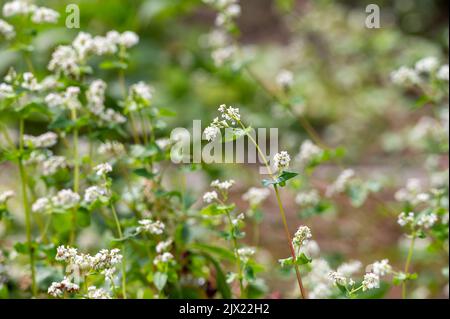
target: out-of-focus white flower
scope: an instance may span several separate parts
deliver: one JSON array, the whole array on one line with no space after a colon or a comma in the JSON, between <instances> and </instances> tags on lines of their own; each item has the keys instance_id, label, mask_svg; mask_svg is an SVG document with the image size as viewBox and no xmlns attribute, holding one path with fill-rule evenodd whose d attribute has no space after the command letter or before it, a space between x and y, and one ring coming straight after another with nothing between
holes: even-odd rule
<instances>
[{"instance_id":1,"label":"out-of-focus white flower","mask_svg":"<svg viewBox=\"0 0 450 319\"><path fill-rule=\"evenodd\" d=\"M174 259L174 257L171 253L167 252L163 252L165 253L156 256L153 262L154 262L155 265L164 264L166 264L170 262Z\"/></svg>"},{"instance_id":2,"label":"out-of-focus white flower","mask_svg":"<svg viewBox=\"0 0 450 319\"><path fill-rule=\"evenodd\" d=\"M203 196L203 201L206 203L211 203L216 200L218 199L218 195L216 191L212 191L210 192L206 192Z\"/></svg>"},{"instance_id":3,"label":"out-of-focus white flower","mask_svg":"<svg viewBox=\"0 0 450 319\"><path fill-rule=\"evenodd\" d=\"M137 233L143 232L147 232L151 234L158 235L164 234L163 233L165 229L165 224L160 221L153 221L149 219L142 219L144 220L140 220L137 222L141 225L136 228Z\"/></svg>"},{"instance_id":4,"label":"out-of-focus white flower","mask_svg":"<svg viewBox=\"0 0 450 319\"><path fill-rule=\"evenodd\" d=\"M331 186L327 188L327 196L331 196L337 193L341 193L345 191L347 188L350 182L354 177L355 173L353 169L346 169L338 176L336 180Z\"/></svg>"},{"instance_id":5,"label":"out-of-focus white flower","mask_svg":"<svg viewBox=\"0 0 450 319\"><path fill-rule=\"evenodd\" d=\"M101 197L105 197L108 196L108 192L106 188L98 186L91 186L85 190L84 199L85 202L89 204L94 202L101 198Z\"/></svg>"},{"instance_id":6,"label":"out-of-focus white flower","mask_svg":"<svg viewBox=\"0 0 450 319\"><path fill-rule=\"evenodd\" d=\"M413 212L409 212L407 215L405 212L402 212L398 217L397 221L399 225L403 227L408 225L412 225L414 223L415 219L415 215Z\"/></svg>"},{"instance_id":7,"label":"out-of-focus white flower","mask_svg":"<svg viewBox=\"0 0 450 319\"><path fill-rule=\"evenodd\" d=\"M391 75L391 80L394 84L401 85L413 85L418 84L422 81L421 80L419 76L415 70L402 66L404 67L401 67L397 70L392 72Z\"/></svg>"},{"instance_id":8,"label":"out-of-focus white flower","mask_svg":"<svg viewBox=\"0 0 450 319\"><path fill-rule=\"evenodd\" d=\"M8 17L19 15L27 15L35 11L37 7L35 5L23 0L14 0L4 4L3 9L3 16Z\"/></svg>"},{"instance_id":9,"label":"out-of-focus white flower","mask_svg":"<svg viewBox=\"0 0 450 319\"><path fill-rule=\"evenodd\" d=\"M441 80L444 81L449 81L449 66L448 64L446 65L441 66L437 72L436 77Z\"/></svg>"},{"instance_id":10,"label":"out-of-focus white flower","mask_svg":"<svg viewBox=\"0 0 450 319\"><path fill-rule=\"evenodd\" d=\"M54 10L44 7L39 7L34 10L34 11L31 18L31 21L37 24L50 23L57 23L57 22L59 18L59 13Z\"/></svg>"},{"instance_id":11,"label":"out-of-focus white flower","mask_svg":"<svg viewBox=\"0 0 450 319\"><path fill-rule=\"evenodd\" d=\"M231 60L235 54L236 50L235 46L229 45L231 46L228 46L216 49L212 52L212 58L216 66L219 67L223 66L223 65Z\"/></svg>"},{"instance_id":12,"label":"out-of-focus white flower","mask_svg":"<svg viewBox=\"0 0 450 319\"><path fill-rule=\"evenodd\" d=\"M361 270L362 266L362 264L361 262L357 260L353 260L342 264L337 268L337 272L345 276L345 277L349 277L357 273Z\"/></svg>"},{"instance_id":13,"label":"out-of-focus white flower","mask_svg":"<svg viewBox=\"0 0 450 319\"><path fill-rule=\"evenodd\" d=\"M278 85L282 88L286 90L292 87L294 79L294 77L292 72L288 70L282 70L277 74L276 79L276 81Z\"/></svg>"},{"instance_id":14,"label":"out-of-focus white flower","mask_svg":"<svg viewBox=\"0 0 450 319\"><path fill-rule=\"evenodd\" d=\"M270 191L266 188L261 188L251 187L247 192L243 194L242 199L249 202L250 206L254 207L260 204L270 195Z\"/></svg>"},{"instance_id":15,"label":"out-of-focus white flower","mask_svg":"<svg viewBox=\"0 0 450 319\"><path fill-rule=\"evenodd\" d=\"M205 128L204 133L206 140L211 141L215 140L216 139L218 134L220 133L220 129L218 127L214 126L209 126Z\"/></svg>"},{"instance_id":16,"label":"out-of-focus white flower","mask_svg":"<svg viewBox=\"0 0 450 319\"><path fill-rule=\"evenodd\" d=\"M124 154L125 152L125 148L123 144L119 142L115 141L106 141L99 146L98 150L99 154L105 155L116 156L120 156Z\"/></svg>"},{"instance_id":17,"label":"out-of-focus white flower","mask_svg":"<svg viewBox=\"0 0 450 319\"><path fill-rule=\"evenodd\" d=\"M418 226L422 226L423 228L428 229L432 227L438 220L438 218L436 214L432 213L425 213L420 215L419 215L417 219L417 224Z\"/></svg>"},{"instance_id":18,"label":"out-of-focus white flower","mask_svg":"<svg viewBox=\"0 0 450 319\"><path fill-rule=\"evenodd\" d=\"M15 196L15 192L10 190L8 190L0 193L0 205L4 205L10 199Z\"/></svg>"},{"instance_id":19,"label":"out-of-focus white flower","mask_svg":"<svg viewBox=\"0 0 450 319\"><path fill-rule=\"evenodd\" d=\"M49 199L44 197L37 199L35 203L32 206L32 211L36 213L41 213L46 211L51 207L51 203Z\"/></svg>"},{"instance_id":20,"label":"out-of-focus white flower","mask_svg":"<svg viewBox=\"0 0 450 319\"><path fill-rule=\"evenodd\" d=\"M320 196L317 190L309 190L311 191L307 192L298 193L295 199L295 202L300 206L305 206L305 207L309 206L313 206L317 205L320 201Z\"/></svg>"},{"instance_id":21,"label":"out-of-focus white flower","mask_svg":"<svg viewBox=\"0 0 450 319\"><path fill-rule=\"evenodd\" d=\"M344 275L334 271L330 271L328 274L328 277L331 282L338 285L346 286L347 284L347 279Z\"/></svg>"},{"instance_id":22,"label":"out-of-focus white flower","mask_svg":"<svg viewBox=\"0 0 450 319\"><path fill-rule=\"evenodd\" d=\"M218 180L214 180L210 185L210 186L218 189L222 191L227 191L234 185L235 181L233 180L222 181Z\"/></svg>"},{"instance_id":23,"label":"out-of-focus white flower","mask_svg":"<svg viewBox=\"0 0 450 319\"><path fill-rule=\"evenodd\" d=\"M273 167L278 171L283 170L288 168L291 160L290 156L287 151L282 151L274 155L273 160Z\"/></svg>"},{"instance_id":24,"label":"out-of-focus white flower","mask_svg":"<svg viewBox=\"0 0 450 319\"><path fill-rule=\"evenodd\" d=\"M47 159L44 160L41 164L41 172L43 176L50 176L55 174L60 170L66 168L67 166L66 158L62 156L52 156Z\"/></svg>"},{"instance_id":25,"label":"out-of-focus white flower","mask_svg":"<svg viewBox=\"0 0 450 319\"><path fill-rule=\"evenodd\" d=\"M141 81L131 86L130 85L129 94L132 98L137 99L146 103L147 104L149 104L153 96L152 89L149 85Z\"/></svg>"},{"instance_id":26,"label":"out-of-focus white flower","mask_svg":"<svg viewBox=\"0 0 450 319\"><path fill-rule=\"evenodd\" d=\"M90 299L112 299L108 292L107 292L102 288L96 288L96 286L90 286L89 288L88 286L88 291L87 298Z\"/></svg>"},{"instance_id":27,"label":"out-of-focus white flower","mask_svg":"<svg viewBox=\"0 0 450 319\"><path fill-rule=\"evenodd\" d=\"M104 176L111 172L112 172L112 166L108 163L103 163L101 164L100 164L95 167L94 168L95 173L96 171L96 175L100 176Z\"/></svg>"},{"instance_id":28,"label":"out-of-focus white flower","mask_svg":"<svg viewBox=\"0 0 450 319\"><path fill-rule=\"evenodd\" d=\"M300 148L299 154L297 155L297 159L300 163L303 166L307 165L311 160L315 159L315 158L323 153L323 151L320 147L316 146L313 142L309 140L305 140L302 144Z\"/></svg>"},{"instance_id":29,"label":"out-of-focus white flower","mask_svg":"<svg viewBox=\"0 0 450 319\"><path fill-rule=\"evenodd\" d=\"M64 45L66 46L58 46L53 53L50 61L48 65L48 69L53 72L58 73L62 73L67 76L75 76L79 74L80 68L78 55L74 48L70 46Z\"/></svg>"},{"instance_id":30,"label":"out-of-focus white flower","mask_svg":"<svg viewBox=\"0 0 450 319\"><path fill-rule=\"evenodd\" d=\"M4 83L1 83L0 86L0 100L14 97L14 91L12 86L8 84Z\"/></svg>"},{"instance_id":31,"label":"out-of-focus white flower","mask_svg":"<svg viewBox=\"0 0 450 319\"><path fill-rule=\"evenodd\" d=\"M78 204L80 200L80 196L76 193L69 189L65 189L60 191L54 196L51 199L53 205L60 208L69 209L74 207Z\"/></svg>"},{"instance_id":32,"label":"out-of-focus white flower","mask_svg":"<svg viewBox=\"0 0 450 319\"><path fill-rule=\"evenodd\" d=\"M1 19L0 20L0 35L1 35L6 39L8 40L13 38L15 36L15 32L14 27L5 21Z\"/></svg>"},{"instance_id":33,"label":"out-of-focus white flower","mask_svg":"<svg viewBox=\"0 0 450 319\"><path fill-rule=\"evenodd\" d=\"M439 62L437 58L435 57L426 57L420 60L415 64L415 68L417 72L422 73L430 73L434 71L438 68Z\"/></svg>"},{"instance_id":34,"label":"out-of-focus white flower","mask_svg":"<svg viewBox=\"0 0 450 319\"><path fill-rule=\"evenodd\" d=\"M49 148L55 145L56 145L58 138L57 134L52 132L48 132L38 136L24 135L24 141L25 145L29 147L40 148Z\"/></svg>"},{"instance_id":35,"label":"out-of-focus white flower","mask_svg":"<svg viewBox=\"0 0 450 319\"><path fill-rule=\"evenodd\" d=\"M243 263L247 263L248 262L250 257L254 255L256 252L257 251L253 248L249 247L243 247L238 249L237 250L237 254L240 259Z\"/></svg>"},{"instance_id":36,"label":"out-of-focus white flower","mask_svg":"<svg viewBox=\"0 0 450 319\"><path fill-rule=\"evenodd\" d=\"M127 48L130 48L134 46L139 43L139 36L134 32L130 31L126 31L120 35L119 44L120 44Z\"/></svg>"},{"instance_id":37,"label":"out-of-focus white flower","mask_svg":"<svg viewBox=\"0 0 450 319\"><path fill-rule=\"evenodd\" d=\"M364 279L362 283L363 291L371 290L372 289L379 288L380 284L380 279L378 275L374 273L367 273L364 275Z\"/></svg>"},{"instance_id":38,"label":"out-of-focus white flower","mask_svg":"<svg viewBox=\"0 0 450 319\"><path fill-rule=\"evenodd\" d=\"M384 260L374 262L371 266L371 271L375 274L381 277L391 273L392 272L392 268L390 264L388 259L382 259Z\"/></svg>"},{"instance_id":39,"label":"out-of-focus white flower","mask_svg":"<svg viewBox=\"0 0 450 319\"><path fill-rule=\"evenodd\" d=\"M170 238L169 240L165 241L159 242L156 247L156 251L159 255L160 254L168 250L171 246L173 242Z\"/></svg>"}]
</instances>

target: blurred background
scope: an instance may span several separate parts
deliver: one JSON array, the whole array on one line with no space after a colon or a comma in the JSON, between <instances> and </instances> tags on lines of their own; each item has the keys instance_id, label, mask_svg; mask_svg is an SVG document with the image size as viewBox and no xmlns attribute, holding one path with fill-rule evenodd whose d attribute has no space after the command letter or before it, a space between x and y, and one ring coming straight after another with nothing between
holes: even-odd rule
<instances>
[{"instance_id":1,"label":"blurred background","mask_svg":"<svg viewBox=\"0 0 450 319\"><path fill-rule=\"evenodd\" d=\"M344 146L347 151L342 164L354 169L361 177L380 181L386 186L378 196L379 200L368 199L363 206L355 208L344 198L339 198L333 208L322 215L304 218L294 201L295 192L286 193L285 203L293 228L301 221L310 226L323 254L334 264L355 258L366 264L382 258L389 258L394 266L402 267L406 252L402 240L402 232L394 216L378 200L394 203L394 193L410 177L426 179L424 159L420 152L404 142L402 133L430 110L425 108L412 112L418 96L415 91L407 94L390 84L389 74L402 65L412 65L423 56L436 56L443 63L448 63L448 0L338 1L314 0L241 0L242 13L238 21L240 32L238 38L246 53L252 57L252 71L270 88L276 89L275 78L280 69L290 69L294 74L293 92L298 99L297 106L326 143L333 147ZM296 154L307 135L298 122L268 96L247 73L236 72L231 68L216 68L204 43L205 36L213 27L216 13L198 0L88 0L82 1L48 0L36 2L64 13L66 4L75 3L81 7L81 29L69 30L61 23L59 28L52 28L38 35L33 59L42 73L56 44L71 42L78 32L84 30L96 35L114 29L119 31L132 30L140 35L140 44L131 51L131 64L127 74L127 82L146 81L155 88L155 105L176 111L178 115L159 127L156 134L167 137L173 127L191 128L193 119L201 119L206 126L216 115L218 105L225 104L240 107L243 117L254 127L279 127L280 147ZM242 194L259 178L256 166L244 169L237 165L212 165L205 168L207 174L188 173L193 197L200 196L208 186L210 178L229 177L239 181L232 196L243 209ZM448 256L433 254L426 242L419 242L414 269L424 275L419 278L430 288L415 291L416 297L443 297L442 285L447 279L440 275L442 263L448 263ZM274 254L266 256L274 263L288 254L274 200L270 198L263 209L265 213L261 234L274 234L261 237L261 245ZM314 186L321 191L343 168L331 163L318 168L312 179ZM366 6L374 2L381 7L381 29L367 29L364 25ZM4 75L10 65L25 69L14 52L3 50L0 42L0 74ZM273 292L294 288L290 280L280 272L277 276L267 276L267 283ZM96 74L112 85L109 90L112 95L119 88L111 73L96 69ZM5 167L0 167L0 182L6 186L13 178ZM394 287L388 297L400 297L400 290ZM29 130L39 132L41 123L35 122ZM177 186L177 179L166 182ZM442 165L448 167L448 157Z\"/></svg>"}]
</instances>

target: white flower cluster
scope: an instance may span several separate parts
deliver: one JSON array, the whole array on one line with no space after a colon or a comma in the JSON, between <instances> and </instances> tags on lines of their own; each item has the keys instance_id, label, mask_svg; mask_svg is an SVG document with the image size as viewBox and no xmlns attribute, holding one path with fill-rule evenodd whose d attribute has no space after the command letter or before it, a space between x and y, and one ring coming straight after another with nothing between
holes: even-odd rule
<instances>
[{"instance_id":1,"label":"white flower cluster","mask_svg":"<svg viewBox=\"0 0 450 319\"><path fill-rule=\"evenodd\" d=\"M274 155L273 160L273 166L275 170L280 171L288 168L291 160L290 156L287 151L282 151Z\"/></svg>"},{"instance_id":2,"label":"white flower cluster","mask_svg":"<svg viewBox=\"0 0 450 319\"><path fill-rule=\"evenodd\" d=\"M309 140L305 140L300 147L300 149L299 153L296 158L299 161L300 165L305 166L309 164L310 162L319 156L323 154L323 150L319 147Z\"/></svg>"},{"instance_id":3,"label":"white flower cluster","mask_svg":"<svg viewBox=\"0 0 450 319\"><path fill-rule=\"evenodd\" d=\"M137 233L146 232L156 235L162 235L165 229L165 224L160 221L153 221L150 219L142 219L144 220L140 220L137 222L141 225L136 228Z\"/></svg>"},{"instance_id":4,"label":"white flower cluster","mask_svg":"<svg viewBox=\"0 0 450 319\"><path fill-rule=\"evenodd\" d=\"M137 83L130 86L129 91L128 98L128 102L127 106L129 111L136 111L150 105L153 95L153 91L152 87L142 81Z\"/></svg>"},{"instance_id":5,"label":"white flower cluster","mask_svg":"<svg viewBox=\"0 0 450 319\"><path fill-rule=\"evenodd\" d=\"M90 84L86 93L86 97L88 104L87 103L88 108L93 114L98 115L104 112L105 107L104 102L105 104L105 92L107 87L106 83L102 80L95 80Z\"/></svg>"},{"instance_id":6,"label":"white flower cluster","mask_svg":"<svg viewBox=\"0 0 450 319\"><path fill-rule=\"evenodd\" d=\"M95 55L100 56L117 53L120 47L129 48L137 44L140 38L134 32L128 31L121 34L116 31L110 31L104 36L93 36L84 32L80 32L74 40L71 45L59 46L52 55L52 58L48 66L48 69L53 72L65 74L67 76L77 76L80 72L80 67L90 55Z\"/></svg>"},{"instance_id":7,"label":"white flower cluster","mask_svg":"<svg viewBox=\"0 0 450 319\"><path fill-rule=\"evenodd\" d=\"M364 278L362 282L362 290L365 291L378 288L380 287L380 278L377 274L368 272L364 276Z\"/></svg>"},{"instance_id":8,"label":"white flower cluster","mask_svg":"<svg viewBox=\"0 0 450 319\"><path fill-rule=\"evenodd\" d=\"M340 274L346 277L350 277L360 271L362 267L362 263L361 262L357 260L353 260L342 264L338 267L336 271Z\"/></svg>"},{"instance_id":9,"label":"white flower cluster","mask_svg":"<svg viewBox=\"0 0 450 319\"><path fill-rule=\"evenodd\" d=\"M109 197L108 192L108 191L105 187L101 186L91 186L86 189L83 198L85 203L90 204L95 202L103 198L107 199Z\"/></svg>"},{"instance_id":10,"label":"white flower cluster","mask_svg":"<svg viewBox=\"0 0 450 319\"><path fill-rule=\"evenodd\" d=\"M4 83L0 83L0 100L7 99L14 97L14 90L12 86L8 84Z\"/></svg>"},{"instance_id":11,"label":"white flower cluster","mask_svg":"<svg viewBox=\"0 0 450 319\"><path fill-rule=\"evenodd\" d=\"M108 163L103 163L94 167L94 171L95 171L97 176L105 176L109 173L112 172L112 166Z\"/></svg>"},{"instance_id":12,"label":"white flower cluster","mask_svg":"<svg viewBox=\"0 0 450 319\"><path fill-rule=\"evenodd\" d=\"M51 176L55 174L62 169L64 169L68 167L67 162L65 157L61 156L51 156L41 162L41 168L40 173L44 176Z\"/></svg>"},{"instance_id":13,"label":"white flower cluster","mask_svg":"<svg viewBox=\"0 0 450 319\"><path fill-rule=\"evenodd\" d=\"M384 260L374 262L371 266L371 271L375 274L381 277L389 274L392 272L392 268L390 264L388 259L382 259Z\"/></svg>"},{"instance_id":14,"label":"white flower cluster","mask_svg":"<svg viewBox=\"0 0 450 319\"><path fill-rule=\"evenodd\" d=\"M294 235L292 242L293 246L298 250L298 249L306 244L311 237L312 239L312 234L310 228L306 226L300 226Z\"/></svg>"},{"instance_id":15,"label":"white flower cluster","mask_svg":"<svg viewBox=\"0 0 450 319\"><path fill-rule=\"evenodd\" d=\"M98 288L95 286L89 286L88 289L87 298L90 299L112 299L112 298L109 293L102 288Z\"/></svg>"},{"instance_id":16,"label":"white flower cluster","mask_svg":"<svg viewBox=\"0 0 450 319\"><path fill-rule=\"evenodd\" d=\"M203 196L203 201L206 203L212 203L214 201L218 200L218 195L216 191L212 191L210 192L206 192Z\"/></svg>"},{"instance_id":17,"label":"white flower cluster","mask_svg":"<svg viewBox=\"0 0 450 319\"><path fill-rule=\"evenodd\" d=\"M15 32L14 27L5 21L1 19L0 20L0 35L1 35L6 39L8 40L14 38L15 34Z\"/></svg>"},{"instance_id":18,"label":"white flower cluster","mask_svg":"<svg viewBox=\"0 0 450 319\"><path fill-rule=\"evenodd\" d=\"M60 16L59 13L54 10L44 7L39 7L34 10L34 11L31 18L31 21L37 24L41 24L48 23L52 24L57 23Z\"/></svg>"},{"instance_id":19,"label":"white flower cluster","mask_svg":"<svg viewBox=\"0 0 450 319\"><path fill-rule=\"evenodd\" d=\"M402 202L407 202L413 205L417 205L422 203L426 203L432 198L429 194L422 191L422 188L420 180L415 178L412 178L407 180L405 187L400 189L396 192L394 196L397 201Z\"/></svg>"},{"instance_id":20,"label":"white flower cluster","mask_svg":"<svg viewBox=\"0 0 450 319\"><path fill-rule=\"evenodd\" d=\"M256 250L254 248L248 247L244 247L237 249L237 251L236 252L238 257L243 263L247 263L252 256L256 253Z\"/></svg>"},{"instance_id":21,"label":"white flower cluster","mask_svg":"<svg viewBox=\"0 0 450 319\"><path fill-rule=\"evenodd\" d=\"M352 169L346 169L339 175L333 184L328 187L326 193L329 197L334 195L335 194L341 193L345 191L349 185L351 181L355 176L355 171Z\"/></svg>"},{"instance_id":22,"label":"white flower cluster","mask_svg":"<svg viewBox=\"0 0 450 319\"><path fill-rule=\"evenodd\" d=\"M0 206L3 205L5 205L8 200L15 196L15 192L10 190L8 190L0 193Z\"/></svg>"},{"instance_id":23,"label":"white flower cluster","mask_svg":"<svg viewBox=\"0 0 450 319\"><path fill-rule=\"evenodd\" d=\"M6 3L3 7L3 15L6 17L10 17L19 15L23 15L27 16L31 14L31 21L36 24L51 23L53 24L58 22L59 17L59 13L54 10L44 7L39 7L33 4L26 0L14 0Z\"/></svg>"},{"instance_id":24,"label":"white flower cluster","mask_svg":"<svg viewBox=\"0 0 450 319\"><path fill-rule=\"evenodd\" d=\"M170 239L168 240L159 242L156 247L156 251L159 255L160 254L168 250L169 250L173 243L174 242Z\"/></svg>"},{"instance_id":25,"label":"white flower cluster","mask_svg":"<svg viewBox=\"0 0 450 319\"><path fill-rule=\"evenodd\" d=\"M426 57L416 62L414 68L411 68L403 66L396 70L391 73L391 79L393 83L404 86L410 86L419 84L423 82L422 75L435 75L438 80L445 81L449 82L449 68L448 64L440 66L437 57Z\"/></svg>"},{"instance_id":26,"label":"white flower cluster","mask_svg":"<svg viewBox=\"0 0 450 319\"><path fill-rule=\"evenodd\" d=\"M211 187L216 188L221 191L228 191L235 183L235 181L233 180L222 181L218 180L214 180L210 185Z\"/></svg>"},{"instance_id":27,"label":"white flower cluster","mask_svg":"<svg viewBox=\"0 0 450 319\"><path fill-rule=\"evenodd\" d=\"M314 299L323 299L331 297L333 293L333 282L330 281L328 276L331 271L331 269L327 261L321 258L315 259L311 262L311 271L306 275L305 279L305 283L309 289L309 298Z\"/></svg>"},{"instance_id":28,"label":"white flower cluster","mask_svg":"<svg viewBox=\"0 0 450 319\"><path fill-rule=\"evenodd\" d=\"M400 226L413 228L417 227L420 229L428 229L434 226L439 220L438 216L432 212L423 212L417 216L416 216L414 212L410 212L408 213L402 212L398 217L397 221Z\"/></svg>"},{"instance_id":29,"label":"white flower cluster","mask_svg":"<svg viewBox=\"0 0 450 319\"><path fill-rule=\"evenodd\" d=\"M44 197L37 199L32 206L32 211L36 213L42 213L47 211L52 208L59 209L63 209L67 210L72 208L79 204L80 200L80 196L76 193L69 189L65 189L60 191L54 196L50 198Z\"/></svg>"},{"instance_id":30,"label":"white flower cluster","mask_svg":"<svg viewBox=\"0 0 450 319\"><path fill-rule=\"evenodd\" d=\"M125 148L123 144L119 142L115 141L107 141L103 143L98 147L98 153L102 155L115 156L120 156L124 154L125 154Z\"/></svg>"},{"instance_id":31,"label":"white flower cluster","mask_svg":"<svg viewBox=\"0 0 450 319\"><path fill-rule=\"evenodd\" d=\"M57 134L53 132L48 132L38 136L24 135L24 140L25 146L32 148L49 148L57 144L58 138Z\"/></svg>"},{"instance_id":32,"label":"white flower cluster","mask_svg":"<svg viewBox=\"0 0 450 319\"><path fill-rule=\"evenodd\" d=\"M65 277L64 278L61 282L53 282L48 289L47 293L52 296L56 298L63 297L65 293L75 293L79 291L80 287L76 284L71 282L69 278Z\"/></svg>"},{"instance_id":33,"label":"white flower cluster","mask_svg":"<svg viewBox=\"0 0 450 319\"><path fill-rule=\"evenodd\" d=\"M155 266L167 264L173 261L174 260L174 256L170 253L169 252L165 252L161 254L156 256L153 262Z\"/></svg>"},{"instance_id":34,"label":"white flower cluster","mask_svg":"<svg viewBox=\"0 0 450 319\"><path fill-rule=\"evenodd\" d=\"M81 108L81 104L78 98L80 91L79 87L71 86L61 93L50 93L45 97L45 101L50 108L64 107L70 110L76 110Z\"/></svg>"},{"instance_id":35,"label":"white flower cluster","mask_svg":"<svg viewBox=\"0 0 450 319\"><path fill-rule=\"evenodd\" d=\"M270 193L269 189L265 188L261 188L251 187L247 192L242 195L242 199L249 202L250 206L254 207L261 204L270 194Z\"/></svg>"},{"instance_id":36,"label":"white flower cluster","mask_svg":"<svg viewBox=\"0 0 450 319\"><path fill-rule=\"evenodd\" d=\"M293 84L294 78L294 76L292 72L288 70L282 70L277 74L276 78L276 82L282 89L287 90L291 88Z\"/></svg>"},{"instance_id":37,"label":"white flower cluster","mask_svg":"<svg viewBox=\"0 0 450 319\"><path fill-rule=\"evenodd\" d=\"M235 108L231 106L228 107L224 104L219 106L218 110L221 114L222 120L220 120L217 116L213 121L204 131L205 138L209 141L212 141L216 139L220 132L220 129L230 127L230 124L233 125L240 121L241 117L239 110L239 108Z\"/></svg>"},{"instance_id":38,"label":"white flower cluster","mask_svg":"<svg viewBox=\"0 0 450 319\"><path fill-rule=\"evenodd\" d=\"M300 206L305 207L316 206L320 201L320 196L317 190L309 190L311 191L298 193L296 197L295 198L295 202Z\"/></svg>"}]
</instances>

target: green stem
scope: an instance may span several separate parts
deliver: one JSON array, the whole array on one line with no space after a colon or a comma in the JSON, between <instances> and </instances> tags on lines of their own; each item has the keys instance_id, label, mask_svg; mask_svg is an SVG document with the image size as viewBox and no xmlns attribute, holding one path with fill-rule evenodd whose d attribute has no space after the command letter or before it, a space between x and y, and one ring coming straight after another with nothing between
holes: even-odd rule
<instances>
[{"instance_id":1,"label":"green stem","mask_svg":"<svg viewBox=\"0 0 450 319\"><path fill-rule=\"evenodd\" d=\"M36 297L37 293L36 278L35 263L34 250L32 241L31 218L31 210L27 190L27 176L22 157L23 156L24 138L24 120L20 119L19 129L20 133L19 141L20 155L18 162L20 176L21 180L21 184L23 200L24 209L25 213L26 233L27 243L28 247L30 264L31 270L31 278L32 282L31 287L33 297Z\"/></svg>"},{"instance_id":2,"label":"green stem","mask_svg":"<svg viewBox=\"0 0 450 319\"><path fill-rule=\"evenodd\" d=\"M405 275L408 275L409 269L411 262L413 254L416 237L416 234L414 233L413 232L411 242L409 248L407 257L404 270ZM402 284L402 298L405 299L407 298L406 283L406 279Z\"/></svg>"},{"instance_id":3,"label":"green stem","mask_svg":"<svg viewBox=\"0 0 450 319\"><path fill-rule=\"evenodd\" d=\"M126 285L126 258L125 245L123 242L122 247L122 262L121 266L122 274L122 294L124 299L127 299L127 295L126 290L127 292ZM113 204L111 204L111 208L116 227L116 229L120 239L123 239L123 235L121 227L116 210Z\"/></svg>"},{"instance_id":4,"label":"green stem","mask_svg":"<svg viewBox=\"0 0 450 319\"><path fill-rule=\"evenodd\" d=\"M75 126L73 134L74 168L74 174L73 191L78 194L79 190L79 177L80 173L79 152L79 142L78 140L79 134L77 126ZM77 208L74 208L72 215L72 226L69 241L70 246L74 243L76 235L76 218ZM77 114L76 109L71 109L71 118L74 123L77 119Z\"/></svg>"}]
</instances>

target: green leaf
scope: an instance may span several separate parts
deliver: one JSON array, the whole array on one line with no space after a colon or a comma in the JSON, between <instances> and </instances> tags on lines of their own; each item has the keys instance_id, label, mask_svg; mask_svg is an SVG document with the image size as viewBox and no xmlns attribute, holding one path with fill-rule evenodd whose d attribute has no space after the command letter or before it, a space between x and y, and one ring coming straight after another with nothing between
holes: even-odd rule
<instances>
[{"instance_id":1,"label":"green leaf","mask_svg":"<svg viewBox=\"0 0 450 319\"><path fill-rule=\"evenodd\" d=\"M91 216L90 212L86 209L82 207L81 207L77 210L76 215L76 220L77 226L82 227L80 228L85 228L89 226L90 226L91 220Z\"/></svg>"},{"instance_id":2,"label":"green leaf","mask_svg":"<svg viewBox=\"0 0 450 319\"><path fill-rule=\"evenodd\" d=\"M177 116L177 114L176 112L169 109L163 108L159 108L158 111L158 115L162 117L173 117Z\"/></svg>"},{"instance_id":3,"label":"green leaf","mask_svg":"<svg viewBox=\"0 0 450 319\"><path fill-rule=\"evenodd\" d=\"M201 243L195 243L189 246L191 247L189 248L197 250L201 252L215 255L221 258L222 259L230 261L235 261L235 257L234 253L227 249L217 246L210 245Z\"/></svg>"},{"instance_id":4,"label":"green leaf","mask_svg":"<svg viewBox=\"0 0 450 319\"><path fill-rule=\"evenodd\" d=\"M285 186L287 181L291 179L296 177L298 174L299 173L285 171L281 171L283 172L275 179L270 180L268 179L264 179L262 182L263 186L267 187L271 185L278 185L282 187Z\"/></svg>"},{"instance_id":5,"label":"green leaf","mask_svg":"<svg viewBox=\"0 0 450 319\"><path fill-rule=\"evenodd\" d=\"M229 299L232 297L231 290L227 282L226 276L221 267L219 262L214 259L213 257L208 254L203 254L203 255L208 261L212 263L215 269L216 273L216 281L217 289L221 294L223 299Z\"/></svg>"},{"instance_id":6,"label":"green leaf","mask_svg":"<svg viewBox=\"0 0 450 319\"><path fill-rule=\"evenodd\" d=\"M313 260L312 259L308 257L303 253L299 256L296 256L296 260L294 264L293 259L294 258L290 257L285 259L279 259L279 262L282 268L283 267L293 266L295 264L301 266L299 265L304 265L309 263Z\"/></svg>"},{"instance_id":7,"label":"green leaf","mask_svg":"<svg viewBox=\"0 0 450 319\"><path fill-rule=\"evenodd\" d=\"M103 61L99 66L101 69L108 70L116 69L119 70L126 70L128 66L126 63L120 61L114 60L105 60L107 61Z\"/></svg>"},{"instance_id":8,"label":"green leaf","mask_svg":"<svg viewBox=\"0 0 450 319\"><path fill-rule=\"evenodd\" d=\"M157 174L147 171L147 169L145 168L141 168L133 170L133 173L138 176L146 178L152 180Z\"/></svg>"},{"instance_id":9,"label":"green leaf","mask_svg":"<svg viewBox=\"0 0 450 319\"><path fill-rule=\"evenodd\" d=\"M160 291L162 291L164 288L167 282L168 276L166 273L158 272L156 272L153 277L153 282L156 288Z\"/></svg>"},{"instance_id":10,"label":"green leaf","mask_svg":"<svg viewBox=\"0 0 450 319\"><path fill-rule=\"evenodd\" d=\"M216 216L224 214L228 213L226 212L228 211L232 211L235 207L235 205L234 204L230 205L223 205L211 204L201 210L200 213L201 215L212 216Z\"/></svg>"}]
</instances>

